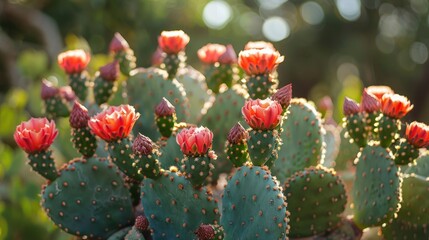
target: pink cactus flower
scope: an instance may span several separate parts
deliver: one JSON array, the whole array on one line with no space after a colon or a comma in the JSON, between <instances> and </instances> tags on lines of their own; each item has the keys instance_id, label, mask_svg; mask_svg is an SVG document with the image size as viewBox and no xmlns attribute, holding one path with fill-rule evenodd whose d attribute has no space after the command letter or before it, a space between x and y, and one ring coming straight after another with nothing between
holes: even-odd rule
<instances>
[{"instance_id":1,"label":"pink cactus flower","mask_svg":"<svg viewBox=\"0 0 429 240\"><path fill-rule=\"evenodd\" d=\"M47 118L31 118L28 122L23 122L17 126L14 134L14 138L19 147L23 149L26 153L32 154L44 151L50 147L58 133L55 123L52 119L50 122Z\"/></svg>"},{"instance_id":2,"label":"pink cactus flower","mask_svg":"<svg viewBox=\"0 0 429 240\"><path fill-rule=\"evenodd\" d=\"M413 109L413 105L411 105L410 101L404 96L397 94L384 94L382 98L381 103L381 107L383 114L395 119L399 119L405 116L409 111Z\"/></svg>"},{"instance_id":3,"label":"pink cactus flower","mask_svg":"<svg viewBox=\"0 0 429 240\"><path fill-rule=\"evenodd\" d=\"M423 123L417 122L415 121L411 123L412 124L407 125L405 134L406 138L410 144L418 148L422 148L427 147L429 146L429 126Z\"/></svg>"},{"instance_id":4,"label":"pink cactus flower","mask_svg":"<svg viewBox=\"0 0 429 240\"><path fill-rule=\"evenodd\" d=\"M246 121L251 128L255 130L271 130L275 128L279 125L282 116L281 114L283 110L281 105L276 101L269 99L261 100L257 99L255 100L248 100L242 108L242 113Z\"/></svg>"},{"instance_id":5,"label":"pink cactus flower","mask_svg":"<svg viewBox=\"0 0 429 240\"><path fill-rule=\"evenodd\" d=\"M141 114L136 113L134 107L127 105L121 105L119 106L112 106L108 108L102 112L94 116L89 120L88 125L94 134L106 141L109 142L128 137L135 123Z\"/></svg>"},{"instance_id":6,"label":"pink cactus flower","mask_svg":"<svg viewBox=\"0 0 429 240\"><path fill-rule=\"evenodd\" d=\"M251 76L252 75L260 75L269 74L273 72L281 62L283 62L284 58L279 52L271 49L266 48L264 49L251 49L242 51L239 53L238 62L239 66L245 71L247 75Z\"/></svg>"},{"instance_id":7,"label":"pink cactus flower","mask_svg":"<svg viewBox=\"0 0 429 240\"><path fill-rule=\"evenodd\" d=\"M181 130L179 134L178 133L176 137L176 141L179 145L184 155L191 156L198 156L205 155L209 150L212 146L213 134L208 128L204 127L192 127L190 128L186 128Z\"/></svg>"},{"instance_id":8,"label":"pink cactus flower","mask_svg":"<svg viewBox=\"0 0 429 240\"><path fill-rule=\"evenodd\" d=\"M203 63L208 64L214 64L217 62L219 62L219 58L222 54L226 52L226 48L224 45L211 43L204 46L197 51L197 54L199 58Z\"/></svg>"},{"instance_id":9,"label":"pink cactus flower","mask_svg":"<svg viewBox=\"0 0 429 240\"><path fill-rule=\"evenodd\" d=\"M74 74L83 72L87 66L90 61L90 55L83 50L79 49L75 50L70 50L59 54L58 57L58 63L63 70L68 74Z\"/></svg>"},{"instance_id":10,"label":"pink cactus flower","mask_svg":"<svg viewBox=\"0 0 429 240\"><path fill-rule=\"evenodd\" d=\"M190 40L189 36L181 30L178 30L174 31L163 31L159 37L158 38L158 44L159 46L165 53L170 54L177 54L183 50L189 42Z\"/></svg>"}]
</instances>

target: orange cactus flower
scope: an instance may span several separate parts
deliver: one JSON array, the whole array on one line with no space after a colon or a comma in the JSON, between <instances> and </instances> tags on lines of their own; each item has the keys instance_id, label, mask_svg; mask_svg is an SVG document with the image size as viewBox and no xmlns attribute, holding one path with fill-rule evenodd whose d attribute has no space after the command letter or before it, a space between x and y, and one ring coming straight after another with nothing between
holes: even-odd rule
<instances>
[{"instance_id":1,"label":"orange cactus flower","mask_svg":"<svg viewBox=\"0 0 429 240\"><path fill-rule=\"evenodd\" d=\"M383 114L395 119L399 119L405 116L409 111L413 109L413 105L411 105L410 101L404 96L397 94L384 94L381 101L382 109Z\"/></svg>"},{"instance_id":2,"label":"orange cactus flower","mask_svg":"<svg viewBox=\"0 0 429 240\"><path fill-rule=\"evenodd\" d=\"M159 46L163 51L164 52L168 54L177 54L184 49L189 42L190 40L189 36L181 30L176 30L178 31L163 31L159 37L158 38L158 44Z\"/></svg>"},{"instance_id":3,"label":"orange cactus flower","mask_svg":"<svg viewBox=\"0 0 429 240\"><path fill-rule=\"evenodd\" d=\"M213 64L219 61L219 57L226 51L226 47L224 45L218 44L213 44L211 43L204 46L198 50L197 54L199 58L203 63L208 64Z\"/></svg>"},{"instance_id":4,"label":"orange cactus flower","mask_svg":"<svg viewBox=\"0 0 429 240\"><path fill-rule=\"evenodd\" d=\"M184 155L191 156L195 156L199 155L200 156L205 154L209 151L212 146L213 134L208 128L204 127L192 127L190 128L186 128L182 130L176 137L176 141L180 147Z\"/></svg>"},{"instance_id":5,"label":"orange cactus flower","mask_svg":"<svg viewBox=\"0 0 429 240\"><path fill-rule=\"evenodd\" d=\"M30 154L41 152L49 148L53 142L58 133L55 123L52 119L50 122L47 118L31 118L28 122L23 122L17 126L14 134L14 138L19 147L23 149L26 152Z\"/></svg>"},{"instance_id":6,"label":"orange cactus flower","mask_svg":"<svg viewBox=\"0 0 429 240\"><path fill-rule=\"evenodd\" d=\"M88 125L94 134L106 141L109 142L128 137L135 123L141 114L136 113L134 107L127 105L121 105L119 106L112 106L108 108L102 112L94 116L88 121Z\"/></svg>"},{"instance_id":7,"label":"orange cactus flower","mask_svg":"<svg viewBox=\"0 0 429 240\"><path fill-rule=\"evenodd\" d=\"M70 50L59 54L58 57L58 63L63 70L68 74L74 74L83 72L87 66L90 61L90 55L83 50L79 49L75 50Z\"/></svg>"},{"instance_id":8,"label":"orange cactus flower","mask_svg":"<svg viewBox=\"0 0 429 240\"><path fill-rule=\"evenodd\" d=\"M429 126L423 123L417 122L415 121L408 125L407 123L407 125L405 135L409 143L418 148L422 148L427 147L429 146Z\"/></svg>"},{"instance_id":9,"label":"orange cactus flower","mask_svg":"<svg viewBox=\"0 0 429 240\"><path fill-rule=\"evenodd\" d=\"M377 86L373 85L375 86L370 86L365 89L367 93L374 95L380 102L383 95L388 93L393 94L394 92L389 86L379 85L381 86Z\"/></svg>"},{"instance_id":10,"label":"orange cactus flower","mask_svg":"<svg viewBox=\"0 0 429 240\"><path fill-rule=\"evenodd\" d=\"M281 105L276 101L269 99L262 100L258 99L254 100L248 100L242 108L242 113L246 121L251 128L255 130L271 130L278 126L282 117L281 113L283 110Z\"/></svg>"},{"instance_id":11,"label":"orange cactus flower","mask_svg":"<svg viewBox=\"0 0 429 240\"><path fill-rule=\"evenodd\" d=\"M239 53L238 62L239 66L245 71L247 75L251 76L252 75L261 75L268 74L274 71L281 62L283 62L284 58L279 52L271 49L266 48L264 49L251 49L242 51Z\"/></svg>"}]
</instances>

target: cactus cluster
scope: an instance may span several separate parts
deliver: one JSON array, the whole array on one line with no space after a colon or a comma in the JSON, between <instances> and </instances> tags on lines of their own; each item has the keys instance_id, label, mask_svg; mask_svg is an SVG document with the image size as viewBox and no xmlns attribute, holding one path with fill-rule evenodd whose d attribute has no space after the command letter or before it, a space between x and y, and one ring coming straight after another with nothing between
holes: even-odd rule
<instances>
[{"instance_id":1,"label":"cactus cluster","mask_svg":"<svg viewBox=\"0 0 429 240\"><path fill-rule=\"evenodd\" d=\"M325 104L323 119L312 102L302 98L292 98L292 83L279 88L277 68L284 58L269 42L249 42L237 56L231 45L207 44L198 51L204 74L187 65L185 49L191 38L182 31L163 31L158 38L158 48L150 68L136 68L134 52L119 32L112 39L109 49L111 60L92 77L85 69L91 56L82 50L73 50L59 54L59 64L68 76L70 86L57 87L44 79L42 83L42 94L47 118L33 118L17 126L14 136L17 143L28 155L30 167L47 180L42 187L41 205L51 220L64 231L84 239L134 239L139 240L162 239L290 239L299 238L326 239L360 239L366 228L377 228L385 239L428 239L429 157L423 149L429 146L429 127L422 123L407 123L405 131L399 131L404 125L401 119L413 108L407 98L396 94L389 87L369 87L364 90L360 104L349 98L345 98L343 127L328 119L329 104ZM55 120L69 117L71 142L81 156L57 168L50 147L58 133ZM119 77L126 82L124 105L111 106L110 101L116 93ZM352 177L344 174L346 168Z\"/></svg>"}]
</instances>

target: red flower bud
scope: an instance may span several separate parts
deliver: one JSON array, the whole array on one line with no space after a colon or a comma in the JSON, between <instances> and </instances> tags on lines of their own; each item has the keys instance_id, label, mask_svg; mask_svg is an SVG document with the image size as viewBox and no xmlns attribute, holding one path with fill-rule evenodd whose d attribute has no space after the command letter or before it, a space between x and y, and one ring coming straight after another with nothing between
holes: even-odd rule
<instances>
[{"instance_id":1,"label":"red flower bud","mask_svg":"<svg viewBox=\"0 0 429 240\"><path fill-rule=\"evenodd\" d=\"M152 153L153 147L153 143L151 139L150 138L139 133L137 137L135 139L133 143L132 149L135 154L149 155Z\"/></svg>"},{"instance_id":2,"label":"red flower bud","mask_svg":"<svg viewBox=\"0 0 429 240\"><path fill-rule=\"evenodd\" d=\"M59 93L62 98L70 102L75 100L76 98L76 96L74 92L70 86L64 86L59 88Z\"/></svg>"},{"instance_id":3,"label":"red flower bud","mask_svg":"<svg viewBox=\"0 0 429 240\"><path fill-rule=\"evenodd\" d=\"M288 107L292 98L292 84L289 84L281 88L275 93L273 94L271 98L281 104L281 106L285 109Z\"/></svg>"},{"instance_id":4,"label":"red flower bud","mask_svg":"<svg viewBox=\"0 0 429 240\"><path fill-rule=\"evenodd\" d=\"M379 111L381 109L381 105L379 101L376 96L375 96L370 93L369 94L365 88L363 91L360 107L361 105L362 110L368 113L371 113Z\"/></svg>"},{"instance_id":5,"label":"red flower bud","mask_svg":"<svg viewBox=\"0 0 429 240\"><path fill-rule=\"evenodd\" d=\"M29 154L36 153L43 151L49 148L53 142L58 133L54 120L49 121L48 119L44 118L31 118L28 122L23 122L17 126L14 134L14 138L19 147Z\"/></svg>"},{"instance_id":6,"label":"red flower bud","mask_svg":"<svg viewBox=\"0 0 429 240\"><path fill-rule=\"evenodd\" d=\"M192 127L190 128L186 128L181 130L179 134L178 133L176 137L176 141L179 145L184 155L190 156L194 156L203 155L207 153L212 146L213 134L208 128L202 127Z\"/></svg>"},{"instance_id":7,"label":"red flower bud","mask_svg":"<svg viewBox=\"0 0 429 240\"><path fill-rule=\"evenodd\" d=\"M249 138L249 134L248 133L239 122L229 131L229 133L227 137L228 142L233 144L237 144L241 143L245 141Z\"/></svg>"},{"instance_id":8,"label":"red flower bud","mask_svg":"<svg viewBox=\"0 0 429 240\"><path fill-rule=\"evenodd\" d=\"M74 74L83 72L87 66L90 60L90 55L88 54L84 51L80 49L76 50L70 50L59 54L58 57L58 63L63 70L68 74Z\"/></svg>"},{"instance_id":9,"label":"red flower bud","mask_svg":"<svg viewBox=\"0 0 429 240\"><path fill-rule=\"evenodd\" d=\"M181 30L176 30L178 31L163 31L159 37L158 38L158 44L161 49L166 53L169 54L177 54L183 50L189 42L190 40L189 36Z\"/></svg>"},{"instance_id":10,"label":"red flower bud","mask_svg":"<svg viewBox=\"0 0 429 240\"><path fill-rule=\"evenodd\" d=\"M399 119L405 116L409 111L413 109L413 105L411 105L410 101L404 96L397 94L384 94L381 101L382 109L383 114L395 119Z\"/></svg>"},{"instance_id":11,"label":"red flower bud","mask_svg":"<svg viewBox=\"0 0 429 240\"><path fill-rule=\"evenodd\" d=\"M215 232L212 226L208 225L203 225L203 224L198 227L198 228L195 232L199 240L210 240L214 239L215 235Z\"/></svg>"},{"instance_id":12,"label":"red flower bud","mask_svg":"<svg viewBox=\"0 0 429 240\"><path fill-rule=\"evenodd\" d=\"M411 124L407 125L405 134L406 138L410 144L418 148L422 148L427 147L429 146L429 126L423 123L413 121Z\"/></svg>"},{"instance_id":13,"label":"red flower bud","mask_svg":"<svg viewBox=\"0 0 429 240\"><path fill-rule=\"evenodd\" d=\"M175 112L175 108L167 99L163 97L162 101L156 106L155 111L155 115L159 117L170 116L172 116Z\"/></svg>"},{"instance_id":14,"label":"red flower bud","mask_svg":"<svg viewBox=\"0 0 429 240\"><path fill-rule=\"evenodd\" d=\"M99 71L100 73L100 77L107 81L112 81L112 82L117 80L120 72L119 65L118 61L114 61L112 62L107 64L101 67L100 67Z\"/></svg>"},{"instance_id":15,"label":"red flower bud","mask_svg":"<svg viewBox=\"0 0 429 240\"><path fill-rule=\"evenodd\" d=\"M79 102L75 101L72 111L71 111L69 120L71 128L84 128L88 126L88 122L90 118L88 112L88 110L82 105Z\"/></svg>"},{"instance_id":16,"label":"red flower bud","mask_svg":"<svg viewBox=\"0 0 429 240\"><path fill-rule=\"evenodd\" d=\"M360 108L358 103L357 103L353 100L347 97L346 96L344 101L343 108L343 112L345 116L353 115L360 112Z\"/></svg>"},{"instance_id":17,"label":"red flower bud","mask_svg":"<svg viewBox=\"0 0 429 240\"><path fill-rule=\"evenodd\" d=\"M112 106L108 108L102 112L94 116L89 120L88 125L94 134L106 141L114 141L120 139L126 138L130 133L135 123L141 114L136 113L134 107L127 105L121 105L119 106Z\"/></svg>"},{"instance_id":18,"label":"red flower bud","mask_svg":"<svg viewBox=\"0 0 429 240\"><path fill-rule=\"evenodd\" d=\"M141 215L138 215L136 219L135 224L134 226L141 232L148 230L149 226L149 222L147 218L145 216Z\"/></svg>"},{"instance_id":19,"label":"red flower bud","mask_svg":"<svg viewBox=\"0 0 429 240\"><path fill-rule=\"evenodd\" d=\"M59 93L59 89L52 84L52 83L45 79L42 80L41 93L41 98L44 100L46 100L55 96Z\"/></svg>"},{"instance_id":20,"label":"red flower bud","mask_svg":"<svg viewBox=\"0 0 429 240\"><path fill-rule=\"evenodd\" d=\"M109 48L110 52L117 53L119 52L128 50L130 48L128 43L123 37L120 33L116 32L110 43Z\"/></svg>"},{"instance_id":21,"label":"red flower bud","mask_svg":"<svg viewBox=\"0 0 429 240\"><path fill-rule=\"evenodd\" d=\"M160 49L159 46L153 54L151 60L153 66L158 66L162 64L164 59L164 54L161 48Z\"/></svg>"},{"instance_id":22,"label":"red flower bud","mask_svg":"<svg viewBox=\"0 0 429 240\"><path fill-rule=\"evenodd\" d=\"M281 113L283 110L281 105L276 101L269 99L262 100L258 99L254 100L248 100L242 108L242 113L246 121L251 128L255 130L271 130L278 126L282 117Z\"/></svg>"},{"instance_id":23,"label":"red flower bud","mask_svg":"<svg viewBox=\"0 0 429 240\"><path fill-rule=\"evenodd\" d=\"M235 51L232 45L230 44L229 43L226 47L226 51L219 57L219 62L222 64L232 64L237 63L237 56Z\"/></svg>"}]
</instances>

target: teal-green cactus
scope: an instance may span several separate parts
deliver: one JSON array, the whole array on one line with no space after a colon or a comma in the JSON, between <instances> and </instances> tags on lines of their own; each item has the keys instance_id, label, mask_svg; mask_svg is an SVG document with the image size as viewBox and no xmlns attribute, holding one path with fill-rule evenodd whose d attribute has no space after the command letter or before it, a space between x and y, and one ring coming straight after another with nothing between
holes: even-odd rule
<instances>
[{"instance_id":1,"label":"teal-green cactus","mask_svg":"<svg viewBox=\"0 0 429 240\"><path fill-rule=\"evenodd\" d=\"M119 170L113 164L106 160L95 158L89 158L87 159L75 159L64 166L59 170L60 176L56 179L43 187L41 204L45 211L55 224L65 231L80 237L85 236L96 239L105 239L120 229L133 223L134 219L130 195L129 191L125 186Z\"/></svg>"},{"instance_id":2,"label":"teal-green cactus","mask_svg":"<svg viewBox=\"0 0 429 240\"><path fill-rule=\"evenodd\" d=\"M131 178L140 182L143 178L143 174L139 174L139 169L133 166L135 160L134 155L132 148L132 142L131 137L127 137L129 138L125 138L110 142L108 142L108 150L110 154L111 161L116 164L121 171L126 175Z\"/></svg>"},{"instance_id":3,"label":"teal-green cactus","mask_svg":"<svg viewBox=\"0 0 429 240\"><path fill-rule=\"evenodd\" d=\"M282 189L279 185L277 181L266 168L254 166L244 166L237 169L236 173L232 177L225 188L222 200L222 215L220 223L224 226L225 239L286 239L288 228L288 220L285 199L282 193Z\"/></svg>"},{"instance_id":4,"label":"teal-green cactus","mask_svg":"<svg viewBox=\"0 0 429 240\"><path fill-rule=\"evenodd\" d=\"M285 181L284 194L286 196L288 205L287 207L290 214L290 227L289 236L294 238L301 237L307 237L320 234L334 230L340 223L342 214L345 208L347 198L344 185L340 179L333 170L328 169L319 165L320 166L307 168L302 171L297 172Z\"/></svg>"},{"instance_id":5,"label":"teal-green cactus","mask_svg":"<svg viewBox=\"0 0 429 240\"><path fill-rule=\"evenodd\" d=\"M69 82L70 86L78 98L83 102L85 101L88 95L88 84L89 74L85 71L81 72L83 73L77 73L68 75L69 79Z\"/></svg>"},{"instance_id":6,"label":"teal-green cactus","mask_svg":"<svg viewBox=\"0 0 429 240\"><path fill-rule=\"evenodd\" d=\"M29 160L29 164L32 168L35 171L45 178L52 181L56 179L58 175L58 173L55 167L55 164L53 159L51 155L52 155L52 151L50 150L45 150L47 151L42 151L38 153L30 154L28 156Z\"/></svg>"},{"instance_id":7,"label":"teal-green cactus","mask_svg":"<svg viewBox=\"0 0 429 240\"><path fill-rule=\"evenodd\" d=\"M378 128L380 143L381 146L386 147L386 148L390 146L398 136L397 134L401 129L401 124L399 119L395 119L385 115L381 114L377 119L379 124Z\"/></svg>"}]
</instances>

